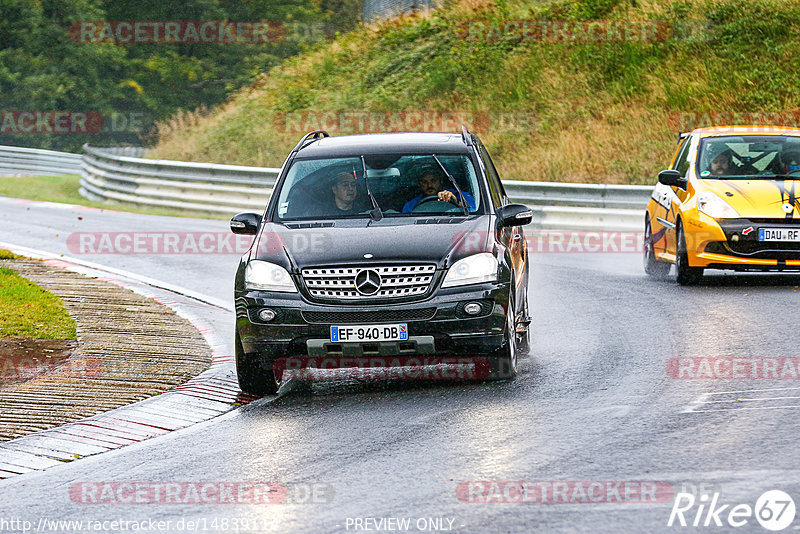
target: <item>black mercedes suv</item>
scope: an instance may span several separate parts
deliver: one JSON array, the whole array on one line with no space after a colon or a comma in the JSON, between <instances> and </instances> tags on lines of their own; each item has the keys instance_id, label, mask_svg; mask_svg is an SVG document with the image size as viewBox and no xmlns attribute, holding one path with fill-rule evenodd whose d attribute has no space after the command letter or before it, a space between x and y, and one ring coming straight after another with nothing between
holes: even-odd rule
<instances>
[{"instance_id":1,"label":"black mercedes suv","mask_svg":"<svg viewBox=\"0 0 800 534\"><path fill-rule=\"evenodd\" d=\"M242 213L229 222L233 233L255 235L251 249L242 257L235 279L236 334L235 345L238 380L243 392L259 395L277 391L286 370L313 367L424 366L443 356L474 363L475 378L508 379L516 377L518 352L527 351L529 322L527 249L522 227L530 222L533 214L527 206L510 202L485 146L463 126L461 133L393 133L333 137L321 130L306 134L289 155L280 172L264 214Z\"/></svg>"}]
</instances>

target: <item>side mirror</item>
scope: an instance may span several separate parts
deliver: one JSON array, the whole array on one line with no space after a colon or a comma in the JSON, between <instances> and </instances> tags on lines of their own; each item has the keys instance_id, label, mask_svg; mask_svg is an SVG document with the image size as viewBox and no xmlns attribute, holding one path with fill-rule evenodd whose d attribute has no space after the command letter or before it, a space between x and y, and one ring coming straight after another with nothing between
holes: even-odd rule
<instances>
[{"instance_id":1,"label":"side mirror","mask_svg":"<svg viewBox=\"0 0 800 534\"><path fill-rule=\"evenodd\" d=\"M664 185L686 189L688 182L686 178L680 175L679 171L672 169L666 169L668 170L663 170L658 174L658 182Z\"/></svg>"},{"instance_id":2,"label":"side mirror","mask_svg":"<svg viewBox=\"0 0 800 534\"><path fill-rule=\"evenodd\" d=\"M521 204L509 204L500 208L499 216L501 226L508 227L520 226L529 224L532 220L533 215L531 210L528 206Z\"/></svg>"},{"instance_id":3,"label":"side mirror","mask_svg":"<svg viewBox=\"0 0 800 534\"><path fill-rule=\"evenodd\" d=\"M233 217L230 222L230 228L233 233L237 234L256 235L259 229L261 221L261 215L254 213L240 213Z\"/></svg>"}]
</instances>

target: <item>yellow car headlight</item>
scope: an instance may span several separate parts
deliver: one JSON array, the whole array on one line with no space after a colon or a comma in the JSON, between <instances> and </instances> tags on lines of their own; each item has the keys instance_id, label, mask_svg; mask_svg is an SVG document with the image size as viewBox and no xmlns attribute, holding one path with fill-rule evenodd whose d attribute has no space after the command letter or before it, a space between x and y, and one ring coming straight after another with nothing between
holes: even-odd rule
<instances>
[{"instance_id":1,"label":"yellow car headlight","mask_svg":"<svg viewBox=\"0 0 800 534\"><path fill-rule=\"evenodd\" d=\"M720 197L714 193L706 191L699 194L697 200L698 210L715 219L734 218L739 218L740 216L733 207Z\"/></svg>"}]
</instances>

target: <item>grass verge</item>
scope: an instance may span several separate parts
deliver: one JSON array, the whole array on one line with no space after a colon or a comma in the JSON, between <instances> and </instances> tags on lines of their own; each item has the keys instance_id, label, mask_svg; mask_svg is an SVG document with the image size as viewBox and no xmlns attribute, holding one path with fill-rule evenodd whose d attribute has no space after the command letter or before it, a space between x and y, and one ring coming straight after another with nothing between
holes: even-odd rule
<instances>
[{"instance_id":1,"label":"grass verge","mask_svg":"<svg viewBox=\"0 0 800 534\"><path fill-rule=\"evenodd\" d=\"M76 339L76 324L73 318L69 315L60 299L48 291L18 275L15 271L0 266L0 337L21 337L39 339ZM0 250L0 258L7 259L16 255L4 250Z\"/></svg>"}]
</instances>

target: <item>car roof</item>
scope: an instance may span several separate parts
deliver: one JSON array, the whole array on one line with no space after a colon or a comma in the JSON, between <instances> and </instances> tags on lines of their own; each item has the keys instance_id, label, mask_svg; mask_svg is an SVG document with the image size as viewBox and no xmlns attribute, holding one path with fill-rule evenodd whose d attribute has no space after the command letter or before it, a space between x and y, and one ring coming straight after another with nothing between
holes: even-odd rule
<instances>
[{"instance_id":1,"label":"car roof","mask_svg":"<svg viewBox=\"0 0 800 534\"><path fill-rule=\"evenodd\" d=\"M732 135L779 135L800 136L800 128L796 128L781 126L743 125L735 126L722 126L706 127L694 129L691 133L699 136L703 138L710 137Z\"/></svg>"},{"instance_id":2,"label":"car roof","mask_svg":"<svg viewBox=\"0 0 800 534\"><path fill-rule=\"evenodd\" d=\"M450 153L469 154L469 149L460 133L439 133L408 132L404 133L383 133L325 137L310 141L298 151L297 158L333 157L359 154L402 153Z\"/></svg>"}]
</instances>

